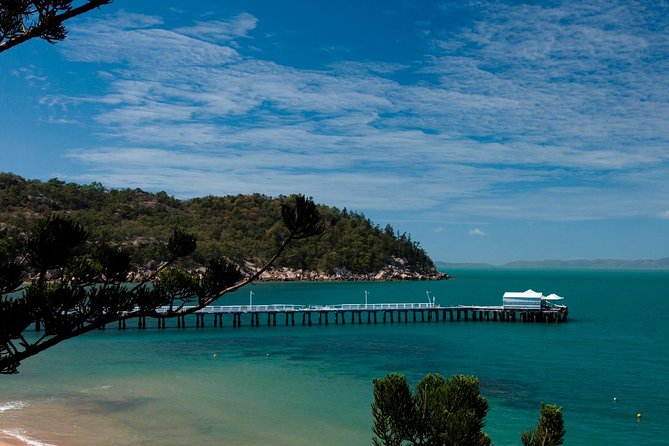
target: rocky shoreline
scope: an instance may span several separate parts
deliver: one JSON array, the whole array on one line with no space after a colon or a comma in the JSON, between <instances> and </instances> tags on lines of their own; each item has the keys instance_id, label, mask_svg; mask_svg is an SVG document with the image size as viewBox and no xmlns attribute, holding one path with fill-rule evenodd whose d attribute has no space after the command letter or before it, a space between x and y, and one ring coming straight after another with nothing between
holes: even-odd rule
<instances>
[{"instance_id":1,"label":"rocky shoreline","mask_svg":"<svg viewBox=\"0 0 669 446\"><path fill-rule=\"evenodd\" d=\"M450 275L440 272L435 269L419 271L413 270L398 262L394 265L390 265L380 271L372 273L353 273L343 269L328 273L310 270L294 269L284 267L272 268L262 273L257 281L272 282L290 282L295 281L318 282L383 281L422 281L445 280L454 279ZM146 266L128 274L128 282L140 282L151 278L161 266L158 262L150 262ZM249 277L257 272L257 267L252 262L245 262L242 268L243 277ZM190 269L192 276L201 278L207 270L203 267Z\"/></svg>"},{"instance_id":2,"label":"rocky shoreline","mask_svg":"<svg viewBox=\"0 0 669 446\"><path fill-rule=\"evenodd\" d=\"M261 281L298 281L321 282L352 281L420 281L443 280L453 279L452 276L437 271L431 272L418 272L407 270L383 270L376 273L360 274L356 274L345 271L329 274L316 271L293 270L286 268L281 268L264 272L259 279Z\"/></svg>"},{"instance_id":3,"label":"rocky shoreline","mask_svg":"<svg viewBox=\"0 0 669 446\"><path fill-rule=\"evenodd\" d=\"M366 273L353 273L343 268L337 269L329 273L310 270L294 269L283 267L272 268L262 274L258 280L262 281L297 281L320 282L353 281L421 281L454 279L449 275L438 271L435 267L422 269L412 268L409 262L404 258L394 257L386 267L376 272ZM257 272L256 265L246 261L241 270L245 276L249 276Z\"/></svg>"},{"instance_id":4,"label":"rocky shoreline","mask_svg":"<svg viewBox=\"0 0 669 446\"><path fill-rule=\"evenodd\" d=\"M455 278L447 274L439 272L436 268L417 270L410 268L402 259L394 259L394 263L377 272L369 273L353 273L345 269L340 269L329 273L310 270L294 269L283 267L271 268L260 275L257 281L289 282L293 281L316 282L389 281L420 281L449 280ZM127 275L126 281L136 283L153 280L158 270L166 264L152 261L146 265L138 268ZM258 271L257 265L247 261L241 268L243 277L250 277ZM62 277L63 269L54 269L47 272L46 280L56 280ZM207 270L203 267L189 269L193 277L202 278ZM37 279L33 274L28 277L29 281Z\"/></svg>"}]
</instances>

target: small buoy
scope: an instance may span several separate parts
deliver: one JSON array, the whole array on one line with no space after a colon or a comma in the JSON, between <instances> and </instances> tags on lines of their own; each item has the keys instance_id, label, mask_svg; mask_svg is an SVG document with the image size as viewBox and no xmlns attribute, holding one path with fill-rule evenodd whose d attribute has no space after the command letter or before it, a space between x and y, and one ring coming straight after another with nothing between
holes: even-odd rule
<instances>
[{"instance_id":1,"label":"small buoy","mask_svg":"<svg viewBox=\"0 0 669 446\"><path fill-rule=\"evenodd\" d=\"M615 402L617 402L617 397L614 397L613 400Z\"/></svg>"},{"instance_id":2,"label":"small buoy","mask_svg":"<svg viewBox=\"0 0 669 446\"><path fill-rule=\"evenodd\" d=\"M637 413L636 416L637 419L639 419L643 416L642 415L641 413Z\"/></svg>"},{"instance_id":3,"label":"small buoy","mask_svg":"<svg viewBox=\"0 0 669 446\"><path fill-rule=\"evenodd\" d=\"M211 356L212 358L216 358L217 356L216 352L215 354L214 352Z\"/></svg>"}]
</instances>

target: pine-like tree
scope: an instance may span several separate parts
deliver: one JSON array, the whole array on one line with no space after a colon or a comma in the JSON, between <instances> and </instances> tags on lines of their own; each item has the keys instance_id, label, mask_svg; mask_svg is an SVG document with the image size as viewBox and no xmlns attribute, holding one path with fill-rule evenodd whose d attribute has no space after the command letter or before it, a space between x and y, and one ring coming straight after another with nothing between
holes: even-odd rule
<instances>
[{"instance_id":1,"label":"pine-like tree","mask_svg":"<svg viewBox=\"0 0 669 446\"><path fill-rule=\"evenodd\" d=\"M65 341L110 323L138 317L172 317L190 314L212 303L222 296L255 280L267 270L292 241L320 234L322 227L319 214L313 202L300 195L284 201L281 212L286 228L283 240L272 257L251 276L243 279L238 267L223 258L211 259L202 278L196 279L176 262L190 254L196 249L196 238L192 235L176 228L166 246L169 256L155 274L136 284L129 285L124 283L131 266L129 254L118 247L94 240L89 240L89 234L78 222L57 214L37 221L23 248L0 234L0 374L16 374L21 361ZM43 336L36 338L23 336L25 331L34 322L40 323L44 330ZM28 269L36 274L36 278L25 286L21 285ZM156 309L161 306L169 307L168 312L159 314ZM19 254L23 249L27 252L23 258Z\"/></svg>"},{"instance_id":2,"label":"pine-like tree","mask_svg":"<svg viewBox=\"0 0 669 446\"><path fill-rule=\"evenodd\" d=\"M488 409L487 401L480 393L478 379L472 376L456 375L448 380L437 374L429 374L420 381L412 394L405 376L395 373L374 380L374 401L372 405L372 412L374 420L373 431L375 435L373 442L375 446L425 445L472 446L490 446L490 439L482 430L485 424L485 419Z\"/></svg>"},{"instance_id":3,"label":"pine-like tree","mask_svg":"<svg viewBox=\"0 0 669 446\"><path fill-rule=\"evenodd\" d=\"M565 432L562 408L549 404L542 403L540 409L540 418L534 432L526 431L522 433L521 438L523 446L560 446L564 441Z\"/></svg>"},{"instance_id":4,"label":"pine-like tree","mask_svg":"<svg viewBox=\"0 0 669 446\"><path fill-rule=\"evenodd\" d=\"M2 0L0 4L0 53L34 38L40 38L52 43L60 41L66 37L67 31L63 24L67 20L90 11L103 5L111 3L111 0L88 0L73 6L73 0Z\"/></svg>"}]
</instances>

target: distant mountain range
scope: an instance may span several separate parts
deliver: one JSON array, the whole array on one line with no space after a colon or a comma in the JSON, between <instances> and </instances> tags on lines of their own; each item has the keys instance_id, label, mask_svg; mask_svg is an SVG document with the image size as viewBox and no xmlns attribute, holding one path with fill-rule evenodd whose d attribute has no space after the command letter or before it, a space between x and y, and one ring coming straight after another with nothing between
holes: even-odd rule
<instances>
[{"instance_id":1,"label":"distant mountain range","mask_svg":"<svg viewBox=\"0 0 669 446\"><path fill-rule=\"evenodd\" d=\"M495 265L483 263L458 263L436 262L437 269L444 270L452 268L534 268L548 269L550 268L559 269L640 269L669 270L669 257L658 259L625 260L617 259L577 260L553 260L531 261L515 261L499 265Z\"/></svg>"}]
</instances>

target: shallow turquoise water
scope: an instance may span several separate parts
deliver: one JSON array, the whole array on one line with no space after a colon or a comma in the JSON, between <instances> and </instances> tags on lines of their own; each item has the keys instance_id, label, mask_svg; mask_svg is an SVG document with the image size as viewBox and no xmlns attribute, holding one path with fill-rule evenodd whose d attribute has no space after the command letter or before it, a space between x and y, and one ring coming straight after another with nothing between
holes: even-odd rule
<instances>
[{"instance_id":1,"label":"shallow turquoise water","mask_svg":"<svg viewBox=\"0 0 669 446\"><path fill-rule=\"evenodd\" d=\"M571 318L567 324L533 324L486 322L461 322L334 325L285 327L279 318L276 327L233 327L215 328L196 328L157 330L155 321L147 321L151 329L119 331L112 327L69 342L25 362L19 375L0 378L0 407L21 407L0 412L0 430L20 429L31 438L57 445L100 444L180 445L197 443L235 445L310 445L371 444L371 379L395 370L405 373L413 383L428 372L474 374L480 378L483 392L491 405L486 428L496 445L519 445L520 432L535 425L542 400L564 406L568 445L666 445L664 418L669 414L669 328L663 308L669 286L669 272L461 270L454 281L393 283L305 283L259 284L252 287L255 303L333 304L364 301L364 291L369 291L369 302L425 302L427 290L443 305L472 304L499 305L503 291L532 289L566 296ZM224 299L221 304L248 303L248 288ZM638 422L635 413L644 414Z\"/></svg>"}]
</instances>

